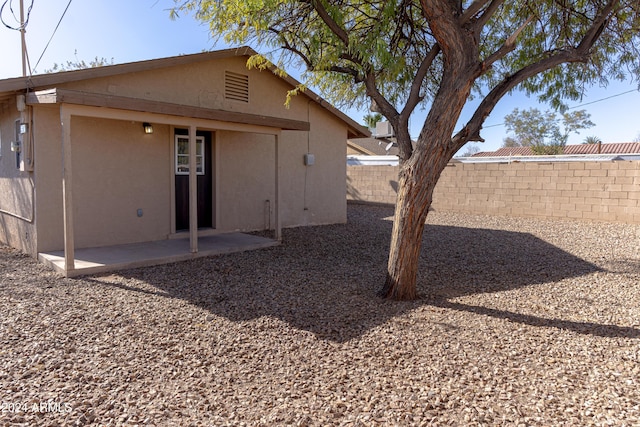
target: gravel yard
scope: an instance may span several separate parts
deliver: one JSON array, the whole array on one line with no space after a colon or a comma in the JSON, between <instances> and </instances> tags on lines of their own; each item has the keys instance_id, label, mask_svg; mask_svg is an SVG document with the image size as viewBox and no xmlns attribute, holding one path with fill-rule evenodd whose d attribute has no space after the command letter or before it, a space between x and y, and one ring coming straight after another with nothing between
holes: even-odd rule
<instances>
[{"instance_id":1,"label":"gravel yard","mask_svg":"<svg viewBox=\"0 0 640 427\"><path fill-rule=\"evenodd\" d=\"M64 279L14 250L0 248L0 425L51 426L91 425L226 426L328 426L511 425L536 426L640 425L640 226L430 213L425 237L419 279L420 300L408 303L382 301L374 295L383 283L393 211L389 207L349 205L349 224L284 230L284 244L268 249L77 279Z\"/></svg>"}]
</instances>

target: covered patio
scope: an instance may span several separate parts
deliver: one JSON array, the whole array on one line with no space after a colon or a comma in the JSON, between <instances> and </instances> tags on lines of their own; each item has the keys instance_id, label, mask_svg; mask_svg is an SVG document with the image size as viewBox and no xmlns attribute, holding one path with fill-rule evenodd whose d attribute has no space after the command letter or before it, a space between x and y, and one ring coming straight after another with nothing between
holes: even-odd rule
<instances>
[{"instance_id":1,"label":"covered patio","mask_svg":"<svg viewBox=\"0 0 640 427\"><path fill-rule=\"evenodd\" d=\"M278 245L278 240L242 233L225 233L198 237L198 252L192 252L189 238L185 238L93 248L75 249L75 267L72 271L65 268L65 251L42 252L38 254L39 261L68 277L74 277L105 272L158 265L204 257L265 248Z\"/></svg>"},{"instance_id":2,"label":"covered patio","mask_svg":"<svg viewBox=\"0 0 640 427\"><path fill-rule=\"evenodd\" d=\"M280 189L281 177L281 131L286 130L309 131L309 123L300 121L179 105L161 102L59 89L52 89L28 94L27 101L28 105L59 104L62 129L62 177L64 232L64 250L38 253L38 259L68 277L167 263L212 255L257 249L277 245L281 239ZM73 193L72 142L72 117L86 117L162 124L186 128L189 147L189 229L187 233L178 233L173 224L167 240L153 240L146 242L105 246L93 248L76 248ZM223 130L272 136L275 149L274 175L270 177L273 181L275 190L274 211L274 240L236 232L207 234L199 230L197 210L198 197L196 169L196 132L201 129Z\"/></svg>"}]
</instances>

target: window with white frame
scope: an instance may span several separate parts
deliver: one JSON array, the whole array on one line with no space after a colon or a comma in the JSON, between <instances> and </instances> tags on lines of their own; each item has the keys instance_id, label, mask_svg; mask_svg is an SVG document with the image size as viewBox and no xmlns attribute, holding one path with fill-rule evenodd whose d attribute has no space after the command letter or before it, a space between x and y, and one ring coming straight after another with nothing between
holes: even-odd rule
<instances>
[{"instance_id":1,"label":"window with white frame","mask_svg":"<svg viewBox=\"0 0 640 427\"><path fill-rule=\"evenodd\" d=\"M189 175L189 136L185 135L175 135L175 173L178 175ZM206 170L204 150L205 148L204 137L200 136L196 136L196 173L199 175L204 175Z\"/></svg>"}]
</instances>

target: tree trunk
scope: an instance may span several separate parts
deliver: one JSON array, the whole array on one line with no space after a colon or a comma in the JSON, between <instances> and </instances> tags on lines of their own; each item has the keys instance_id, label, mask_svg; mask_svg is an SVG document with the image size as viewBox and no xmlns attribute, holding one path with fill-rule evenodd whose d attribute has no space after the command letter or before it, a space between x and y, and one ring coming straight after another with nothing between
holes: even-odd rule
<instances>
[{"instance_id":1,"label":"tree trunk","mask_svg":"<svg viewBox=\"0 0 640 427\"><path fill-rule=\"evenodd\" d=\"M378 294L382 297L397 300L414 300L417 296L417 286L416 282L424 228L428 212L432 202L433 191L441 174L451 156L444 150L432 149L415 151L412 158L402 164L400 168L398 192L391 239L386 282L383 288Z\"/></svg>"},{"instance_id":2,"label":"tree trunk","mask_svg":"<svg viewBox=\"0 0 640 427\"><path fill-rule=\"evenodd\" d=\"M480 65L477 61L478 55L476 39L472 32L456 31L456 21L452 20L449 27L436 28L442 33L438 37L439 45L443 50L443 76L438 92L434 98L414 150L403 151L402 146L411 145L408 128L408 121L397 121L394 128L401 148L399 182L389 256L386 282L379 294L383 297L398 300L411 300L417 297L417 275L425 221L432 202L433 191L443 170L456 151L467 141L463 138L452 139L453 131L469 95L473 83L481 71ZM431 1L426 8L427 2L422 0L423 11L449 16L452 3L445 0ZM434 22L444 22L439 16Z\"/></svg>"}]
</instances>

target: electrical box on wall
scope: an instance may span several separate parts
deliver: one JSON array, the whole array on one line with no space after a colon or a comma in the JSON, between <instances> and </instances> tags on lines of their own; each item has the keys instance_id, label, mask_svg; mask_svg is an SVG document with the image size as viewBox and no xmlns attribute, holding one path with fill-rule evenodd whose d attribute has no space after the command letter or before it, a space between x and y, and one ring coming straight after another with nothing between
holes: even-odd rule
<instances>
[{"instance_id":1,"label":"electrical box on wall","mask_svg":"<svg viewBox=\"0 0 640 427\"><path fill-rule=\"evenodd\" d=\"M315 164L315 156L312 154L308 153L304 155L304 163L306 166L310 166Z\"/></svg>"}]
</instances>

